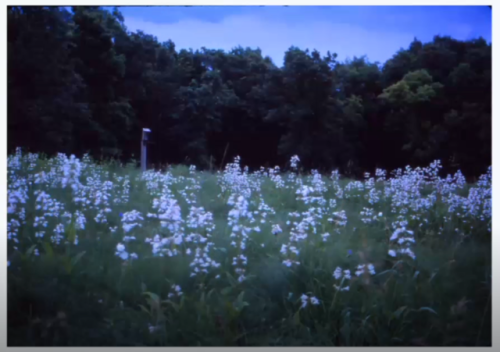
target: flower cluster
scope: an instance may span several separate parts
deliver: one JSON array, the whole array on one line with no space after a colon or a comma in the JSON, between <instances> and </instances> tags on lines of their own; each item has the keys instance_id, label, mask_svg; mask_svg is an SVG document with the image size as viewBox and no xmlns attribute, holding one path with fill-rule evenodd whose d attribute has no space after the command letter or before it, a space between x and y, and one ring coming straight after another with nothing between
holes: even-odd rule
<instances>
[{"instance_id":1,"label":"flower cluster","mask_svg":"<svg viewBox=\"0 0 500 352\"><path fill-rule=\"evenodd\" d=\"M389 240L393 242L393 248L389 250L388 254L393 257L396 257L397 253L409 255L413 259L417 258L410 247L411 243L415 243L414 235L413 231L407 229L408 222L399 218L402 220L397 221L392 224L394 231L391 236Z\"/></svg>"},{"instance_id":2,"label":"flower cluster","mask_svg":"<svg viewBox=\"0 0 500 352\"><path fill-rule=\"evenodd\" d=\"M122 243L118 243L116 247L116 250L115 255L119 256L122 260L134 259L138 259L138 257L136 253L131 253L130 256L128 252L127 252L125 247Z\"/></svg>"},{"instance_id":3,"label":"flower cluster","mask_svg":"<svg viewBox=\"0 0 500 352\"><path fill-rule=\"evenodd\" d=\"M192 271L190 275L192 277L202 273L207 274L209 267L215 268L219 268L220 264L211 259L209 254L211 248L215 245L210 240L212 231L216 228L213 222L213 217L212 213L205 211L203 207L198 207L192 206L186 222L186 231L191 231L184 239L186 245L193 244L195 247L187 247L185 254L189 256L194 248L195 258L190 264Z\"/></svg>"},{"instance_id":4,"label":"flower cluster","mask_svg":"<svg viewBox=\"0 0 500 352\"><path fill-rule=\"evenodd\" d=\"M345 211L343 210L340 211L332 213L333 217L329 218L328 217L328 221L333 223L337 225L337 226L344 227L347 225L347 216Z\"/></svg>"},{"instance_id":5,"label":"flower cluster","mask_svg":"<svg viewBox=\"0 0 500 352\"><path fill-rule=\"evenodd\" d=\"M220 188L221 186L222 194L228 192L232 194L239 194L243 196L248 199L251 193L251 184L248 175L247 168L243 172L240 167L240 157L236 156L233 163L227 164L223 174L218 176L218 181Z\"/></svg>"},{"instance_id":6,"label":"flower cluster","mask_svg":"<svg viewBox=\"0 0 500 352\"><path fill-rule=\"evenodd\" d=\"M375 221L377 221L383 216L382 212L380 212L377 214L376 215L373 209L364 207L362 211L360 212L361 220L364 223L371 223Z\"/></svg>"},{"instance_id":7,"label":"flower cluster","mask_svg":"<svg viewBox=\"0 0 500 352\"><path fill-rule=\"evenodd\" d=\"M371 275L375 275L376 274L375 269L373 264L359 264L355 273L355 275L359 277L360 276L366 273L367 273Z\"/></svg>"},{"instance_id":8,"label":"flower cluster","mask_svg":"<svg viewBox=\"0 0 500 352\"><path fill-rule=\"evenodd\" d=\"M365 185L363 182L359 181L350 181L346 186L344 190L344 197L348 199L351 198L361 198L365 189Z\"/></svg>"},{"instance_id":9,"label":"flower cluster","mask_svg":"<svg viewBox=\"0 0 500 352\"><path fill-rule=\"evenodd\" d=\"M141 214L141 213L136 210L131 210L131 211L123 213L121 217L122 227L122 228L125 234L126 233L130 232L133 228L142 226L140 222L144 220L144 219Z\"/></svg>"},{"instance_id":10,"label":"flower cluster","mask_svg":"<svg viewBox=\"0 0 500 352\"><path fill-rule=\"evenodd\" d=\"M281 248L280 253L287 259L284 259L282 263L287 267L291 267L293 264L300 265L300 261L296 260L299 254L299 250L293 245L289 244L283 244Z\"/></svg>"},{"instance_id":11,"label":"flower cluster","mask_svg":"<svg viewBox=\"0 0 500 352\"><path fill-rule=\"evenodd\" d=\"M241 256L245 251L249 233L253 230L251 227L247 226L255 222L252 212L248 210L249 204L243 195L232 194L229 198L228 204L234 208L229 211L228 218L228 225L231 229L230 239L232 240L231 245L236 248L238 254L233 258L233 264L235 267L235 272L238 276L238 281L241 282L245 280L246 276L246 266L247 262L246 257ZM244 257L246 260L241 260Z\"/></svg>"},{"instance_id":12,"label":"flower cluster","mask_svg":"<svg viewBox=\"0 0 500 352\"><path fill-rule=\"evenodd\" d=\"M169 297L170 299L175 297L179 297L183 295L183 293L180 286L175 284L171 286L172 293L171 291L168 295L168 299Z\"/></svg>"},{"instance_id":13,"label":"flower cluster","mask_svg":"<svg viewBox=\"0 0 500 352\"><path fill-rule=\"evenodd\" d=\"M41 163L37 154L23 154L18 150L8 157L7 233L9 250L22 250L49 240L56 245L65 244L78 245L78 236L87 231L86 238L107 229L122 236L111 253L125 261L136 259L148 257L139 251L144 242L150 244L154 260L171 261L170 257L181 256L189 262L190 276L197 280L205 280L205 275L221 276L220 264L214 260L213 250L222 249L229 255L228 264L233 268L240 283L249 277L249 264L253 259L254 232L261 232L278 244L282 264L293 269L300 264L307 245L317 245L322 250L347 232L348 218L345 210L362 202L365 206L349 213L352 217L359 211L359 218L364 224L386 223L389 256L416 258L413 246L416 240L428 230L440 234L447 231L463 234L477 226L491 227L492 213L491 197L492 185L491 168L473 185L467 186L461 171L440 179L441 164L437 161L425 168L407 168L395 170L388 179L386 170L376 169L374 176L366 173L364 181L352 181L343 186L338 171L333 171L329 180L315 170L302 178L296 173L300 159L294 155L290 160L291 173L286 178L278 167L262 169L250 174L247 167L241 169L239 156L217 175L220 191L219 198L229 205L227 216L227 239L230 248L214 248L214 233L224 234L224 226L216 228L213 214L199 202L203 179L192 165L187 177L173 176L171 172L146 171L134 178L112 174L105 167L94 164L88 155L81 160L73 156L68 157L62 154ZM349 291L351 282L358 281L357 276L369 282L370 275L375 275L375 266L371 264L360 264L350 270L337 267L333 272L335 291ZM278 213L268 204L286 204L278 197L269 197L265 190L270 184L279 194L293 195L298 202L297 209L286 214ZM315 296L303 294L300 299L302 309L320 303ZM130 204L131 192L145 192L146 202ZM180 297L183 293L179 285L172 285L169 298ZM445 211L439 223L430 220L436 213L436 209ZM33 247L34 258L44 250ZM289 216L285 220L286 226L282 223L282 216Z\"/></svg>"},{"instance_id":14,"label":"flower cluster","mask_svg":"<svg viewBox=\"0 0 500 352\"><path fill-rule=\"evenodd\" d=\"M276 236L277 235L282 232L282 231L281 227L277 224L274 224L272 227L272 234Z\"/></svg>"},{"instance_id":15,"label":"flower cluster","mask_svg":"<svg viewBox=\"0 0 500 352\"><path fill-rule=\"evenodd\" d=\"M309 305L319 305L320 302L319 301L316 297L309 294L308 295L304 294L303 294L300 296L301 304L300 308L303 309L307 307Z\"/></svg>"},{"instance_id":16,"label":"flower cluster","mask_svg":"<svg viewBox=\"0 0 500 352\"><path fill-rule=\"evenodd\" d=\"M285 183L283 179L280 174L280 169L277 165L275 168L271 169L271 167L268 171L268 174L270 179L274 184L276 188L276 189L280 189L285 188Z\"/></svg>"},{"instance_id":17,"label":"flower cluster","mask_svg":"<svg viewBox=\"0 0 500 352\"><path fill-rule=\"evenodd\" d=\"M215 268L219 268L221 265L210 258L208 253L210 249L210 245L206 245L203 249L199 247L195 249L195 256L194 260L189 264L192 269L192 273L191 271L190 278L197 275L203 273L207 274L209 267Z\"/></svg>"},{"instance_id":18,"label":"flower cluster","mask_svg":"<svg viewBox=\"0 0 500 352\"><path fill-rule=\"evenodd\" d=\"M148 217L152 218L156 218L160 220L160 223L163 228L167 228L172 234L176 234L182 231L183 220L181 214L181 208L177 201L172 194L168 187L169 186L164 186L161 196L158 198L153 199L153 209L157 211L157 213L148 213Z\"/></svg>"},{"instance_id":19,"label":"flower cluster","mask_svg":"<svg viewBox=\"0 0 500 352\"><path fill-rule=\"evenodd\" d=\"M350 270L343 270L339 267L337 267L334 272L333 276L336 280L340 282L339 285L335 284L333 286L336 290L341 291L349 291L350 287L349 285L344 285L344 282L347 281L351 280L351 275Z\"/></svg>"},{"instance_id":20,"label":"flower cluster","mask_svg":"<svg viewBox=\"0 0 500 352\"><path fill-rule=\"evenodd\" d=\"M298 166L298 164L300 161L299 157L296 155L295 155L291 157L290 161L290 165L293 170L296 170Z\"/></svg>"}]
</instances>

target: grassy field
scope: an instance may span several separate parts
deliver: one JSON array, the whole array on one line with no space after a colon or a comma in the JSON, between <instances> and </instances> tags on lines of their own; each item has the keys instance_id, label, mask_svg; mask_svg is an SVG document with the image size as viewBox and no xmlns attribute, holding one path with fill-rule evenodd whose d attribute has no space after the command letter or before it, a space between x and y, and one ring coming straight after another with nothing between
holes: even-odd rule
<instances>
[{"instance_id":1,"label":"grassy field","mask_svg":"<svg viewBox=\"0 0 500 352\"><path fill-rule=\"evenodd\" d=\"M8 345L69 346L460 346L491 346L491 169L474 185L466 184L461 174L438 179L439 162L424 169L408 169L390 175L379 169L363 182L347 180L338 175L300 174L294 172L298 159L292 158L289 173L265 170L249 174L235 161L224 172L206 173L178 166L161 173L152 171L141 174L133 165L97 164L85 156L80 160L62 155L49 159L33 154L21 155L20 151L8 160Z\"/></svg>"}]
</instances>

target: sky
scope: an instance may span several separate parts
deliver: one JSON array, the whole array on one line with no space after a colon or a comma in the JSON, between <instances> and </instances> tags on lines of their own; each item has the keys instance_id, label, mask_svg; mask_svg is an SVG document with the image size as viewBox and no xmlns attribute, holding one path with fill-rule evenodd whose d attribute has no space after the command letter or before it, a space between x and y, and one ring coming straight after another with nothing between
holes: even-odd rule
<instances>
[{"instance_id":1,"label":"sky","mask_svg":"<svg viewBox=\"0 0 500 352\"><path fill-rule=\"evenodd\" d=\"M414 38L426 42L431 41L435 35L448 35L456 39L465 40L482 37L491 43L491 9L487 6L287 6L235 6L151 7L119 7L129 31L141 30L146 33L156 36L160 42L171 40L175 43L177 49L198 49L202 48L230 50L238 46L260 48L264 56L269 56L277 66L283 66L284 53L293 45L303 49L316 49L324 56L328 51L338 54L338 60L342 61L348 58L366 56L370 61L383 63L394 55L400 48L407 48Z\"/></svg>"}]
</instances>

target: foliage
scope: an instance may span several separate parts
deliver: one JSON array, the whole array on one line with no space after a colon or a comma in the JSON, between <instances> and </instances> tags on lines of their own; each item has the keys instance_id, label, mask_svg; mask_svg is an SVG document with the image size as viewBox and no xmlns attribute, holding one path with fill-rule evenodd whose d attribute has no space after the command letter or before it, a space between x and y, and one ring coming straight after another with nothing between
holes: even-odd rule
<instances>
[{"instance_id":1,"label":"foliage","mask_svg":"<svg viewBox=\"0 0 500 352\"><path fill-rule=\"evenodd\" d=\"M11 152L19 146L54 156L57 152L73 153L80 156L87 152L96 158L118 157L123 161L138 157L140 150L140 132L143 127L152 128L152 141L148 153L150 164L193 163L202 168L219 167L236 155L243 157L253 169L262 165L284 165L293 154L299 153L304 169L338 170L358 178L363 172L378 167L390 169L406 166L423 166L436 159L442 160L444 170L454 172L460 168L468 178L478 177L491 162L491 45L482 39L462 41L440 36L425 44L416 39L381 66L361 57L339 63L335 54L291 48L285 54L285 64L280 69L258 49L237 47L228 52L214 49L177 50L172 40L161 44L152 34L128 31L118 8L111 12L99 7L73 7L71 13L64 8L17 6L8 9L8 145Z\"/></svg>"},{"instance_id":2,"label":"foliage","mask_svg":"<svg viewBox=\"0 0 500 352\"><path fill-rule=\"evenodd\" d=\"M81 160L61 154L52 158L36 154L23 154L20 149L8 157L8 346L464 346L491 346L491 168L474 184L467 184L461 172L439 179L440 164L436 162L425 168L396 170L389 179L380 168L362 182L341 178L335 171L329 178L316 172L297 174L299 157L292 157L289 174L266 168L250 174L237 158L219 173L200 172L194 167L170 167L164 172L139 172L132 164L97 163L86 154Z\"/></svg>"}]
</instances>

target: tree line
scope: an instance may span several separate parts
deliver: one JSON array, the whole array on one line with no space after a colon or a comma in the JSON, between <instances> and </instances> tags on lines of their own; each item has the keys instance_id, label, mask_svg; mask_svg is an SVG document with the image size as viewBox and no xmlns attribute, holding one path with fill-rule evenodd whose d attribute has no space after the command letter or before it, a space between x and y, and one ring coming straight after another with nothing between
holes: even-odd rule
<instances>
[{"instance_id":1,"label":"tree line","mask_svg":"<svg viewBox=\"0 0 500 352\"><path fill-rule=\"evenodd\" d=\"M141 131L144 126L152 130L151 143L148 147L148 159L151 164L190 163L202 168L218 167L238 154L249 167L285 165L292 155L299 155L304 169L339 170L344 174L355 176L377 168L392 169L400 167L426 165L439 158L448 173L460 169L468 178L484 173L491 162L491 45L482 38L464 41L438 35L428 44L416 39L381 66L361 56L341 62L334 53L323 53L292 47L285 53L284 65L279 67L257 49L238 47L228 52L216 49L178 50L172 41L160 43L157 38L141 31L129 32L118 9L109 11L97 6L73 7L71 12L61 7L29 7L8 7L8 147L10 151L18 147L50 155L59 152L80 155L87 152L97 158L139 159Z\"/></svg>"}]
</instances>

